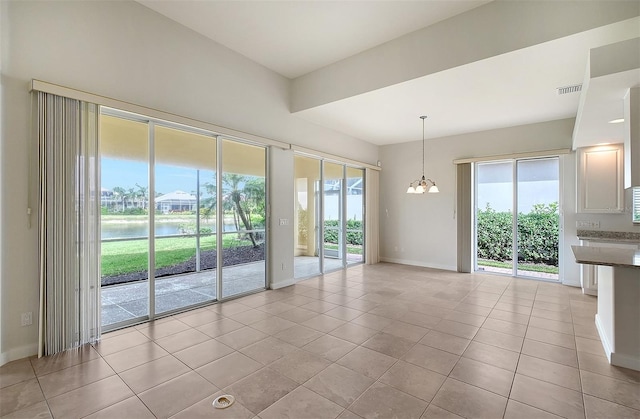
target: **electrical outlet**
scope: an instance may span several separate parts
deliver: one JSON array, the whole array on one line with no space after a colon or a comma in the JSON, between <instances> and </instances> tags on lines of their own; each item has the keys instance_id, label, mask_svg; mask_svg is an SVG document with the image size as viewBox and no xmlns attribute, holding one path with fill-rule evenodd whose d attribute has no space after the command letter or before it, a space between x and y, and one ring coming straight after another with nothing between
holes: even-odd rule
<instances>
[{"instance_id":1,"label":"electrical outlet","mask_svg":"<svg viewBox=\"0 0 640 419\"><path fill-rule=\"evenodd\" d=\"M32 325L33 321L32 320L32 312L26 312L21 314L21 326L25 326Z\"/></svg>"},{"instance_id":2,"label":"electrical outlet","mask_svg":"<svg viewBox=\"0 0 640 419\"><path fill-rule=\"evenodd\" d=\"M576 221L576 228L595 229L599 229L600 227L600 222L598 221L594 221L578 220L580 221Z\"/></svg>"}]
</instances>

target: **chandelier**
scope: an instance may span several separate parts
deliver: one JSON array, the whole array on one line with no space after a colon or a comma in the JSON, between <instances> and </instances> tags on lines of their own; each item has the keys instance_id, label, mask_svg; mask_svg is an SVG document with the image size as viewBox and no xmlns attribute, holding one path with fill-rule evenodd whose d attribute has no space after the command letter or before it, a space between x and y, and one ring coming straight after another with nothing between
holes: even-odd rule
<instances>
[{"instance_id":1,"label":"chandelier","mask_svg":"<svg viewBox=\"0 0 640 419\"><path fill-rule=\"evenodd\" d=\"M428 116L420 116L420 119L422 119L422 175L421 179L415 180L411 182L407 191L408 194L423 194L425 191L429 193L438 193L439 189L434 181L425 177L424 172L425 141L424 126L425 120Z\"/></svg>"}]
</instances>

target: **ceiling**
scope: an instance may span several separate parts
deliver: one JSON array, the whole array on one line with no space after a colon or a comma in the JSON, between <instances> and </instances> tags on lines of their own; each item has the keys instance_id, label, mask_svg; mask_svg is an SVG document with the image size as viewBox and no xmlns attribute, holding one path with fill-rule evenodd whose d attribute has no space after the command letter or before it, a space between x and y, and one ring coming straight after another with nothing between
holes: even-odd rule
<instances>
[{"instance_id":1,"label":"ceiling","mask_svg":"<svg viewBox=\"0 0 640 419\"><path fill-rule=\"evenodd\" d=\"M584 77L589 49L640 36L640 18L634 18L510 52L297 112L296 116L377 145L383 145L420 140L422 135L421 115L427 115L426 138L437 138L477 131L576 117L581 93L557 95L556 88L581 83ZM136 0L144 5L259 63L288 78L298 77L399 37L483 5L489 1L250 1Z\"/></svg>"},{"instance_id":2,"label":"ceiling","mask_svg":"<svg viewBox=\"0 0 640 419\"><path fill-rule=\"evenodd\" d=\"M138 2L288 78L295 78L396 38L485 4L490 0L393 1L266 1L138 0Z\"/></svg>"},{"instance_id":3,"label":"ceiling","mask_svg":"<svg viewBox=\"0 0 640 419\"><path fill-rule=\"evenodd\" d=\"M584 79L589 49L638 36L639 20L633 22L621 22L482 60L416 79L299 112L296 114L303 118L379 145L399 143L421 139L422 127L419 116L425 113L428 117L426 124L426 138L438 138L466 133L553 120L576 117L581 92L559 95L555 88L581 83ZM615 110L622 116L622 101Z\"/></svg>"}]
</instances>

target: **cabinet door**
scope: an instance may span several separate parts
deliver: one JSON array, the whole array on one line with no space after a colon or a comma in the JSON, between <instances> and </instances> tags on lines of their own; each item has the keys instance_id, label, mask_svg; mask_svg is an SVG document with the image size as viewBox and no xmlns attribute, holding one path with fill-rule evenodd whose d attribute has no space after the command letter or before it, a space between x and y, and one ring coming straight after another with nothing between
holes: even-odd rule
<instances>
[{"instance_id":1,"label":"cabinet door","mask_svg":"<svg viewBox=\"0 0 640 419\"><path fill-rule=\"evenodd\" d=\"M622 144L602 146L583 148L578 150L579 165L578 163L578 196L579 212L586 213L618 213L624 211L624 205L622 155Z\"/></svg>"}]
</instances>

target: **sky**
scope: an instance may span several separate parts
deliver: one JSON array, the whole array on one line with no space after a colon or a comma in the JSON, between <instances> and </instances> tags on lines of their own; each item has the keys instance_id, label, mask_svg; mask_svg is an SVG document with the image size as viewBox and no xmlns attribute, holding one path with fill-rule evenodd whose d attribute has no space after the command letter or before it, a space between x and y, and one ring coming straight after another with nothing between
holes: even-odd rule
<instances>
[{"instance_id":1,"label":"sky","mask_svg":"<svg viewBox=\"0 0 640 419\"><path fill-rule=\"evenodd\" d=\"M122 187L125 189L136 188L136 183L143 187L148 186L148 164L137 161L107 158L103 157L101 160L101 179L102 187L111 190L115 187ZM178 190L191 193L196 191L196 169L182 168L174 166L156 165L155 175L156 179L156 192L164 194ZM200 171L200 178L201 184L213 181L213 171Z\"/></svg>"}]
</instances>

